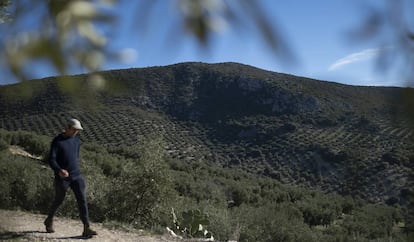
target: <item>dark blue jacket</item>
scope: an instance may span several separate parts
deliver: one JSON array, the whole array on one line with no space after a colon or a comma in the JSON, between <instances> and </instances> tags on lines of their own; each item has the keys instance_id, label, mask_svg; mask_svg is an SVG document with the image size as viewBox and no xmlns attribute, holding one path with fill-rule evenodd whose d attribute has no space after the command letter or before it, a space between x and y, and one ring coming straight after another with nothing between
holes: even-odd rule
<instances>
[{"instance_id":1,"label":"dark blue jacket","mask_svg":"<svg viewBox=\"0 0 414 242\"><path fill-rule=\"evenodd\" d=\"M52 142L50 151L49 162L50 167L54 170L56 176L58 176L59 171L62 169L68 170L70 178L75 178L81 175L80 171L78 157L79 159L80 141L79 136L71 137L66 136L62 133L55 137Z\"/></svg>"}]
</instances>

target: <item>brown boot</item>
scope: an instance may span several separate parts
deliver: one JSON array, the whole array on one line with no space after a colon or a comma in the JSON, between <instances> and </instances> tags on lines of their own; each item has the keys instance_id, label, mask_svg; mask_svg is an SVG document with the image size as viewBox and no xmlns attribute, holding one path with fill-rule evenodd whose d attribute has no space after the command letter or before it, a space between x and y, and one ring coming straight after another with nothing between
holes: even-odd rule
<instances>
[{"instance_id":1,"label":"brown boot","mask_svg":"<svg viewBox=\"0 0 414 242\"><path fill-rule=\"evenodd\" d=\"M85 224L84 226L84 230L82 234L82 237L89 238L94 237L92 236L97 235L97 232L91 229L89 225L90 224Z\"/></svg>"},{"instance_id":2,"label":"brown boot","mask_svg":"<svg viewBox=\"0 0 414 242\"><path fill-rule=\"evenodd\" d=\"M48 216L44 222L44 224L46 228L46 232L49 233L54 233L55 231L53 227L53 218L49 218Z\"/></svg>"}]
</instances>

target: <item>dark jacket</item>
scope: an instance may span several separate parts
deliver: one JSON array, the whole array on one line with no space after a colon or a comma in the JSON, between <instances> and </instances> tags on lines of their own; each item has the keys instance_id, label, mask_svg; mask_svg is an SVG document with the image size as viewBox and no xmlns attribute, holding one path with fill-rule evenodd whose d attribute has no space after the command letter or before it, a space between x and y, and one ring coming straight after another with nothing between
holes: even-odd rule
<instances>
[{"instance_id":1,"label":"dark jacket","mask_svg":"<svg viewBox=\"0 0 414 242\"><path fill-rule=\"evenodd\" d=\"M50 152L49 160L49 164L55 173L56 177L61 169L68 170L70 178L75 178L80 176L79 160L80 140L79 136L71 137L66 136L62 133L55 137L52 142Z\"/></svg>"}]
</instances>

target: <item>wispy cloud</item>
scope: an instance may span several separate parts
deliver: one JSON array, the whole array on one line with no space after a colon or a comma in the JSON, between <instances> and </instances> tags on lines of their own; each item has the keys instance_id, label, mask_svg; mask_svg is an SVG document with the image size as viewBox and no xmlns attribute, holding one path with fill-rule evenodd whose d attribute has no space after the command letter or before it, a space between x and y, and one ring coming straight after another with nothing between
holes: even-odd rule
<instances>
[{"instance_id":1,"label":"wispy cloud","mask_svg":"<svg viewBox=\"0 0 414 242\"><path fill-rule=\"evenodd\" d=\"M346 65L348 65L357 62L370 59L378 56L381 50L380 48L374 48L370 49L366 49L360 52L353 53L343 58L339 59L332 64L330 65L328 70L331 71L338 69Z\"/></svg>"},{"instance_id":2,"label":"wispy cloud","mask_svg":"<svg viewBox=\"0 0 414 242\"><path fill-rule=\"evenodd\" d=\"M123 48L118 54L119 59L120 57L121 62L125 63L126 64L130 64L137 60L139 55L139 54L136 49L130 48Z\"/></svg>"}]
</instances>

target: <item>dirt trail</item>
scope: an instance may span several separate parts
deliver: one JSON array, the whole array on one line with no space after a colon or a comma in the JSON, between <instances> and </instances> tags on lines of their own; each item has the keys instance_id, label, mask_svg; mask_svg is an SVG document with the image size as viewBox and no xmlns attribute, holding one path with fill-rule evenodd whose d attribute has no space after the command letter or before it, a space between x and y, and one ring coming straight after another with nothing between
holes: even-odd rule
<instances>
[{"instance_id":1,"label":"dirt trail","mask_svg":"<svg viewBox=\"0 0 414 242\"><path fill-rule=\"evenodd\" d=\"M79 220L75 220L59 217L55 218L54 226L56 231L55 233L46 233L43 223L46 215L33 214L26 212L19 211L1 210L0 208L0 241L12 240L17 241L81 241L85 239L80 236L83 229L83 225ZM98 235L88 240L91 241L118 241L151 242L180 241L178 239L168 235L149 235L142 231L127 232L118 230L114 230L106 228L101 224L97 223L93 223L92 228L98 232Z\"/></svg>"}]
</instances>

